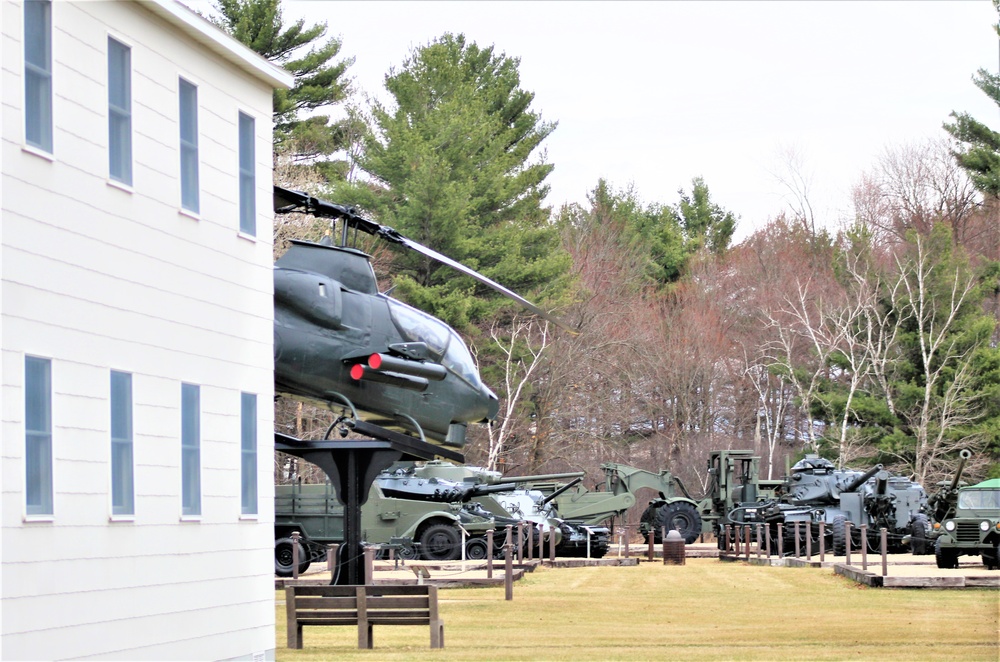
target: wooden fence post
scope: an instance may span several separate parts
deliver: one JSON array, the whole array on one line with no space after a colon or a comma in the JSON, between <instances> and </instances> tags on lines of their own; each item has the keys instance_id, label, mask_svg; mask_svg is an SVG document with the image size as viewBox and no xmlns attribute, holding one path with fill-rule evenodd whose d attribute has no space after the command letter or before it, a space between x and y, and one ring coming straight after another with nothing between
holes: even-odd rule
<instances>
[{"instance_id":1,"label":"wooden fence post","mask_svg":"<svg viewBox=\"0 0 1000 662\"><path fill-rule=\"evenodd\" d=\"M293 580L298 580L299 576L300 558L300 547L299 543L300 539L300 531L293 531L290 536L292 543L292 562L293 566L292 575Z\"/></svg>"},{"instance_id":2,"label":"wooden fence post","mask_svg":"<svg viewBox=\"0 0 1000 662\"><path fill-rule=\"evenodd\" d=\"M860 526L861 536L861 543L862 565L862 570L867 572L867 524L863 524Z\"/></svg>"},{"instance_id":3,"label":"wooden fence post","mask_svg":"<svg viewBox=\"0 0 1000 662\"><path fill-rule=\"evenodd\" d=\"M492 579L493 575L494 538L495 529L488 529L487 534L487 579Z\"/></svg>"},{"instance_id":4,"label":"wooden fence post","mask_svg":"<svg viewBox=\"0 0 1000 662\"><path fill-rule=\"evenodd\" d=\"M374 547L365 547L364 552L364 562L365 584L374 584L374 559L375 551Z\"/></svg>"},{"instance_id":5,"label":"wooden fence post","mask_svg":"<svg viewBox=\"0 0 1000 662\"><path fill-rule=\"evenodd\" d=\"M512 535L512 525L506 525L506 542L504 546L505 552L505 600L509 601L513 599L513 577L511 541Z\"/></svg>"},{"instance_id":6,"label":"wooden fence post","mask_svg":"<svg viewBox=\"0 0 1000 662\"><path fill-rule=\"evenodd\" d=\"M883 577L887 576L887 529L882 527L880 531L881 545L880 543L881 550L882 572Z\"/></svg>"}]
</instances>

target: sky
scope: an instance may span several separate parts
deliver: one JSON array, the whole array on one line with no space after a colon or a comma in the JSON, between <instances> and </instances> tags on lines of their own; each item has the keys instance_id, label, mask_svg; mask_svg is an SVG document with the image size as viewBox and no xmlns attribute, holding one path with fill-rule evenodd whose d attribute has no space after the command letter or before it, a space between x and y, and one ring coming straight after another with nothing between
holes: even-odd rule
<instances>
[{"instance_id":1,"label":"sky","mask_svg":"<svg viewBox=\"0 0 1000 662\"><path fill-rule=\"evenodd\" d=\"M952 111L964 111L1000 130L1000 110L971 81L978 68L998 71L997 14L989 0L859 2L604 2L598 1L402 2L283 0L285 23L304 16L308 24L326 22L329 34L341 36L343 56L356 58L348 71L358 91L388 101L382 82L390 67L400 68L411 51L450 31L520 60L521 87L536 94L531 108L559 126L542 144L553 168L547 204L585 203L600 177L620 189L631 185L644 203L676 204L680 188L690 191L693 177L703 177L715 202L740 216L736 239L746 236L795 200L781 181L790 179L789 161L808 184L808 197L820 222L834 228L851 214L850 189L886 150L945 136L941 127Z\"/></svg>"}]
</instances>

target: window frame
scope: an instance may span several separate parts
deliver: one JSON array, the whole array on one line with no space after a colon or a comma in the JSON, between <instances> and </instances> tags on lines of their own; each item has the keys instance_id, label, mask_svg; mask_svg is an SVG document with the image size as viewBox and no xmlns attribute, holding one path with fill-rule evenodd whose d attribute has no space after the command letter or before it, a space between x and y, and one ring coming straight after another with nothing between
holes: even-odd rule
<instances>
[{"instance_id":1,"label":"window frame","mask_svg":"<svg viewBox=\"0 0 1000 662\"><path fill-rule=\"evenodd\" d=\"M108 73L107 83L108 97L108 175L110 180L131 187L133 183L133 155L132 144L133 140L132 121L132 49L130 45L109 34L107 55ZM113 84L115 73L120 73L121 89L116 89ZM121 62L116 63L113 56L117 52L124 54ZM122 71L116 71L116 64L120 64Z\"/></svg>"},{"instance_id":2,"label":"window frame","mask_svg":"<svg viewBox=\"0 0 1000 662\"><path fill-rule=\"evenodd\" d=\"M182 383L181 388L181 497L181 511L183 519L199 519L202 513L201 502L201 411L200 386L195 384ZM193 406L193 411L189 408Z\"/></svg>"},{"instance_id":3,"label":"window frame","mask_svg":"<svg viewBox=\"0 0 1000 662\"><path fill-rule=\"evenodd\" d=\"M24 455L25 479L24 494L25 513L28 518L52 519L54 514L53 396L52 363L51 358L25 355L24 370L24 423L25 437ZM32 411L32 393L37 392L41 396L40 411ZM43 369L42 382L34 384L35 374L31 369L33 365ZM40 474L40 480L32 480L32 464L36 464ZM32 502L32 492L37 492L37 502ZM43 423L42 427L32 427L37 423Z\"/></svg>"},{"instance_id":4,"label":"window frame","mask_svg":"<svg viewBox=\"0 0 1000 662\"><path fill-rule=\"evenodd\" d=\"M239 230L240 234L250 237L256 237L256 197L255 146L255 117L239 110L238 115L238 129L237 133Z\"/></svg>"},{"instance_id":5,"label":"window frame","mask_svg":"<svg viewBox=\"0 0 1000 662\"><path fill-rule=\"evenodd\" d=\"M53 87L52 18L53 3L49 0L25 0L22 13L24 93L23 115L24 145L49 155L54 153ZM36 17L28 9L44 7L41 26L45 43L40 46L45 60L44 64L35 62L31 52L32 41L29 36L29 27ZM38 135L36 140L29 120L33 117L38 117L39 122ZM31 88L32 82L42 83L33 95ZM44 97L39 105L35 108L36 93Z\"/></svg>"},{"instance_id":6,"label":"window frame","mask_svg":"<svg viewBox=\"0 0 1000 662\"><path fill-rule=\"evenodd\" d=\"M178 96L179 112L178 116L180 165L180 192L181 208L185 211L196 215L200 214L200 185L198 111L198 85L182 77L178 77ZM185 103L185 89L191 93L189 104ZM189 122L185 122L185 111L192 113ZM190 135L185 135L186 124L190 125ZM190 194L194 199L186 198Z\"/></svg>"},{"instance_id":7,"label":"window frame","mask_svg":"<svg viewBox=\"0 0 1000 662\"><path fill-rule=\"evenodd\" d=\"M257 414L257 394L241 392L240 405L241 438L240 455L241 516L253 517L259 514Z\"/></svg>"},{"instance_id":8,"label":"window frame","mask_svg":"<svg viewBox=\"0 0 1000 662\"><path fill-rule=\"evenodd\" d=\"M109 427L110 449L110 487L112 518L128 518L135 515L134 466L134 406L132 373L111 370L109 384L110 423ZM117 421L116 413L124 417Z\"/></svg>"}]
</instances>

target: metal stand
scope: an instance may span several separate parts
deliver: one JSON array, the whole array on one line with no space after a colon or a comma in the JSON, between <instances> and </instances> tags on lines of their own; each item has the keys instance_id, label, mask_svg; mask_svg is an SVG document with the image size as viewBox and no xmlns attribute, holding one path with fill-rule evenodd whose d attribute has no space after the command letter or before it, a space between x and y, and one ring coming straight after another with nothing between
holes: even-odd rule
<instances>
[{"instance_id":1,"label":"metal stand","mask_svg":"<svg viewBox=\"0 0 1000 662\"><path fill-rule=\"evenodd\" d=\"M425 460L437 457L464 463L464 455L363 421L354 421L353 431L372 438L368 439L308 441L275 432L275 450L296 456L320 467L328 476L338 499L344 506L345 543L341 548L336 583L342 585L359 585L364 583L364 564L361 534L361 507L367 499L371 486L378 474L398 460Z\"/></svg>"}]
</instances>

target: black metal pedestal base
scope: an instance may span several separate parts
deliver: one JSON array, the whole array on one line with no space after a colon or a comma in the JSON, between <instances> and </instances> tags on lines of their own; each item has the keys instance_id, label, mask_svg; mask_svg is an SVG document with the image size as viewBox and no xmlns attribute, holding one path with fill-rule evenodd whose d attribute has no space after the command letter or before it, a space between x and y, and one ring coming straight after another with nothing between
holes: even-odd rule
<instances>
[{"instance_id":1,"label":"black metal pedestal base","mask_svg":"<svg viewBox=\"0 0 1000 662\"><path fill-rule=\"evenodd\" d=\"M439 457L464 463L464 455L380 427L358 421L353 431L373 438L362 440L341 440L307 441L275 432L275 449L303 459L320 467L329 477L338 499L345 507L345 540L339 551L339 570L336 574L336 583L343 585L364 585L363 556L361 533L361 507L367 499L372 484L379 473L398 460L425 460Z\"/></svg>"}]
</instances>

